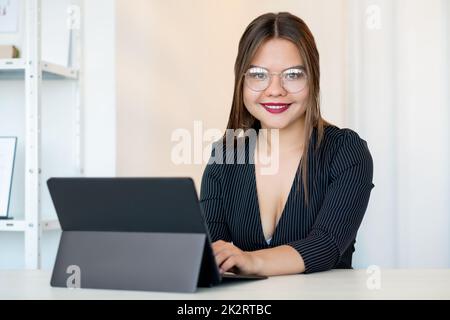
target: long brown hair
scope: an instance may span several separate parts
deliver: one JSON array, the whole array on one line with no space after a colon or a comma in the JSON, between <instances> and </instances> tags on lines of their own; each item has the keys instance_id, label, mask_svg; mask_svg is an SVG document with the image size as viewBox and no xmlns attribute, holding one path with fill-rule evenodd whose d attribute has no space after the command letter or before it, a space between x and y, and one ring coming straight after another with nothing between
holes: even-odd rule
<instances>
[{"instance_id":1,"label":"long brown hair","mask_svg":"<svg viewBox=\"0 0 450 320\"><path fill-rule=\"evenodd\" d=\"M250 66L251 61L259 47L268 40L275 38L280 38L288 40L296 45L304 62L308 79L308 84L309 94L307 100L307 105L305 119L305 142L303 148L303 154L301 164L301 175L305 192L305 198L307 206L308 204L308 192L307 183L308 161L308 152L313 128L317 128L317 142L314 150L318 149L323 138L324 128L330 124L321 117L320 108L320 78L319 55L314 38L310 30L303 20L298 17L287 12L281 12L279 13L267 13L260 16L253 20L248 26L240 39L237 57L234 65L235 78L234 91L232 105L227 128L235 130L240 129L244 130L251 129L259 130L261 127L260 121L253 117L246 108L243 101L243 90L244 74Z\"/></svg>"}]
</instances>

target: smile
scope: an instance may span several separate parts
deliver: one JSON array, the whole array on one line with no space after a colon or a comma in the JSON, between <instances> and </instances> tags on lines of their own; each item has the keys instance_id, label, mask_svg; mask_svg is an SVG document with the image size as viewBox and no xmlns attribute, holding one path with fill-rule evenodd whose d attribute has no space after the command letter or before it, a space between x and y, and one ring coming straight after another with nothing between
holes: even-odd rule
<instances>
[{"instance_id":1,"label":"smile","mask_svg":"<svg viewBox=\"0 0 450 320\"><path fill-rule=\"evenodd\" d=\"M278 114L284 112L289 108L291 104L275 103L261 103L265 110L273 114Z\"/></svg>"}]
</instances>

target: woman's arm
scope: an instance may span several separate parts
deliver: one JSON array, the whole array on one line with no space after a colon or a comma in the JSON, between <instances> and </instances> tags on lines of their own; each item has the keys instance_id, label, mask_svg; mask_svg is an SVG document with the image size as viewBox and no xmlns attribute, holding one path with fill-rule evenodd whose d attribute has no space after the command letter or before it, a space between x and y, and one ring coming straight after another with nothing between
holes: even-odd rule
<instances>
[{"instance_id":1,"label":"woman's arm","mask_svg":"<svg viewBox=\"0 0 450 320\"><path fill-rule=\"evenodd\" d=\"M213 144L211 159L205 169L202 177L200 197L200 203L209 231L212 242L220 239L228 241L231 241L231 237L226 219L225 213L223 207L221 179L221 171L223 164L218 164L210 161L215 158L215 152L221 152L220 148Z\"/></svg>"},{"instance_id":2,"label":"woman's arm","mask_svg":"<svg viewBox=\"0 0 450 320\"><path fill-rule=\"evenodd\" d=\"M213 243L213 249L217 263L222 273L229 271L241 274L251 274L268 276L289 274L304 273L305 267L302 258L296 250L290 246L284 245L273 248L254 251L243 251L229 242L220 240Z\"/></svg>"},{"instance_id":3,"label":"woman's arm","mask_svg":"<svg viewBox=\"0 0 450 320\"><path fill-rule=\"evenodd\" d=\"M305 267L303 259L298 252L292 247L287 245L283 245L274 248L259 250L250 253L257 259L256 267L260 270L256 270L256 274L264 275L266 276L279 275L303 273L305 271Z\"/></svg>"},{"instance_id":4,"label":"woman's arm","mask_svg":"<svg viewBox=\"0 0 450 320\"><path fill-rule=\"evenodd\" d=\"M287 243L292 247L302 256L305 266L305 273L325 271L334 268L339 262L342 256L355 238L367 208L371 191L374 186L372 182L373 174L373 161L366 142L360 138L356 132L347 129L341 138L339 148L330 164L330 182L323 202L312 229L306 238Z\"/></svg>"}]
</instances>

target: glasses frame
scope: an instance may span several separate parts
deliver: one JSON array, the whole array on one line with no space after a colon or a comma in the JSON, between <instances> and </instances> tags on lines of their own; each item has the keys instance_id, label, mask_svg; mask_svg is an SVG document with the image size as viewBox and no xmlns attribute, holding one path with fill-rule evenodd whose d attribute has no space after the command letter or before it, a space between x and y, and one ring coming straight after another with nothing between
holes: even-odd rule
<instances>
[{"instance_id":1,"label":"glasses frame","mask_svg":"<svg viewBox=\"0 0 450 320\"><path fill-rule=\"evenodd\" d=\"M280 72L271 72L266 68L260 66L252 65L251 65L245 73L243 73L244 80L244 84L251 90L255 92L262 92L266 90L269 88L272 82L273 76L279 76L280 80L281 86L286 92L291 93L298 93L302 91L307 87L308 83L308 75L307 75L305 67L301 65L290 67L285 69ZM303 71L304 74L306 78L306 82L305 86L301 89L297 91L292 92L286 89L285 87L284 78L281 76L287 71L292 69L297 69ZM247 74L250 72L248 71L254 68L259 68L265 70L269 76L269 80L268 84L265 88L260 90L256 90L250 87L247 82Z\"/></svg>"}]
</instances>

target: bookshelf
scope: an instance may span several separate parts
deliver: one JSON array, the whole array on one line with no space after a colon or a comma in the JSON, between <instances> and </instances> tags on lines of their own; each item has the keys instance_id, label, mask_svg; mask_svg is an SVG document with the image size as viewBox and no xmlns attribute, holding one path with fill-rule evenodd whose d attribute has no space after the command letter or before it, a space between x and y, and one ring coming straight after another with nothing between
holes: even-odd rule
<instances>
[{"instance_id":1,"label":"bookshelf","mask_svg":"<svg viewBox=\"0 0 450 320\"><path fill-rule=\"evenodd\" d=\"M71 175L83 175L83 144L82 129L83 112L82 104L83 100L82 61L82 23L74 21L79 27L71 29L74 40L76 50L74 54L78 67L73 68L41 60L41 14L42 4L41 0L26 0L23 4L25 24L24 46L26 49L22 58L16 59L0 59L0 81L18 80L23 81L23 96L16 99L24 102L24 118L21 124L24 128L23 145L24 164L23 169L24 182L23 189L24 212L23 217L7 220L0 220L0 232L20 232L24 237L24 265L26 269L41 269L41 240L42 232L61 229L55 215L50 219L43 219L43 210L50 211L48 198L44 207L42 203L43 197L46 186L46 179L50 173L43 174L42 169L45 164L43 160L48 158L45 153L51 151L42 147L42 122L47 120L42 113L43 105L42 97L43 85L46 81L57 81L68 82L74 95L66 98L66 101L73 101L74 107L70 115L73 119L74 128L72 138L74 142L73 161ZM79 11L81 18L82 6L82 1L75 3ZM46 88L46 94L51 94L54 87ZM57 174L64 171L56 170ZM53 150L53 154L60 150Z\"/></svg>"}]
</instances>

